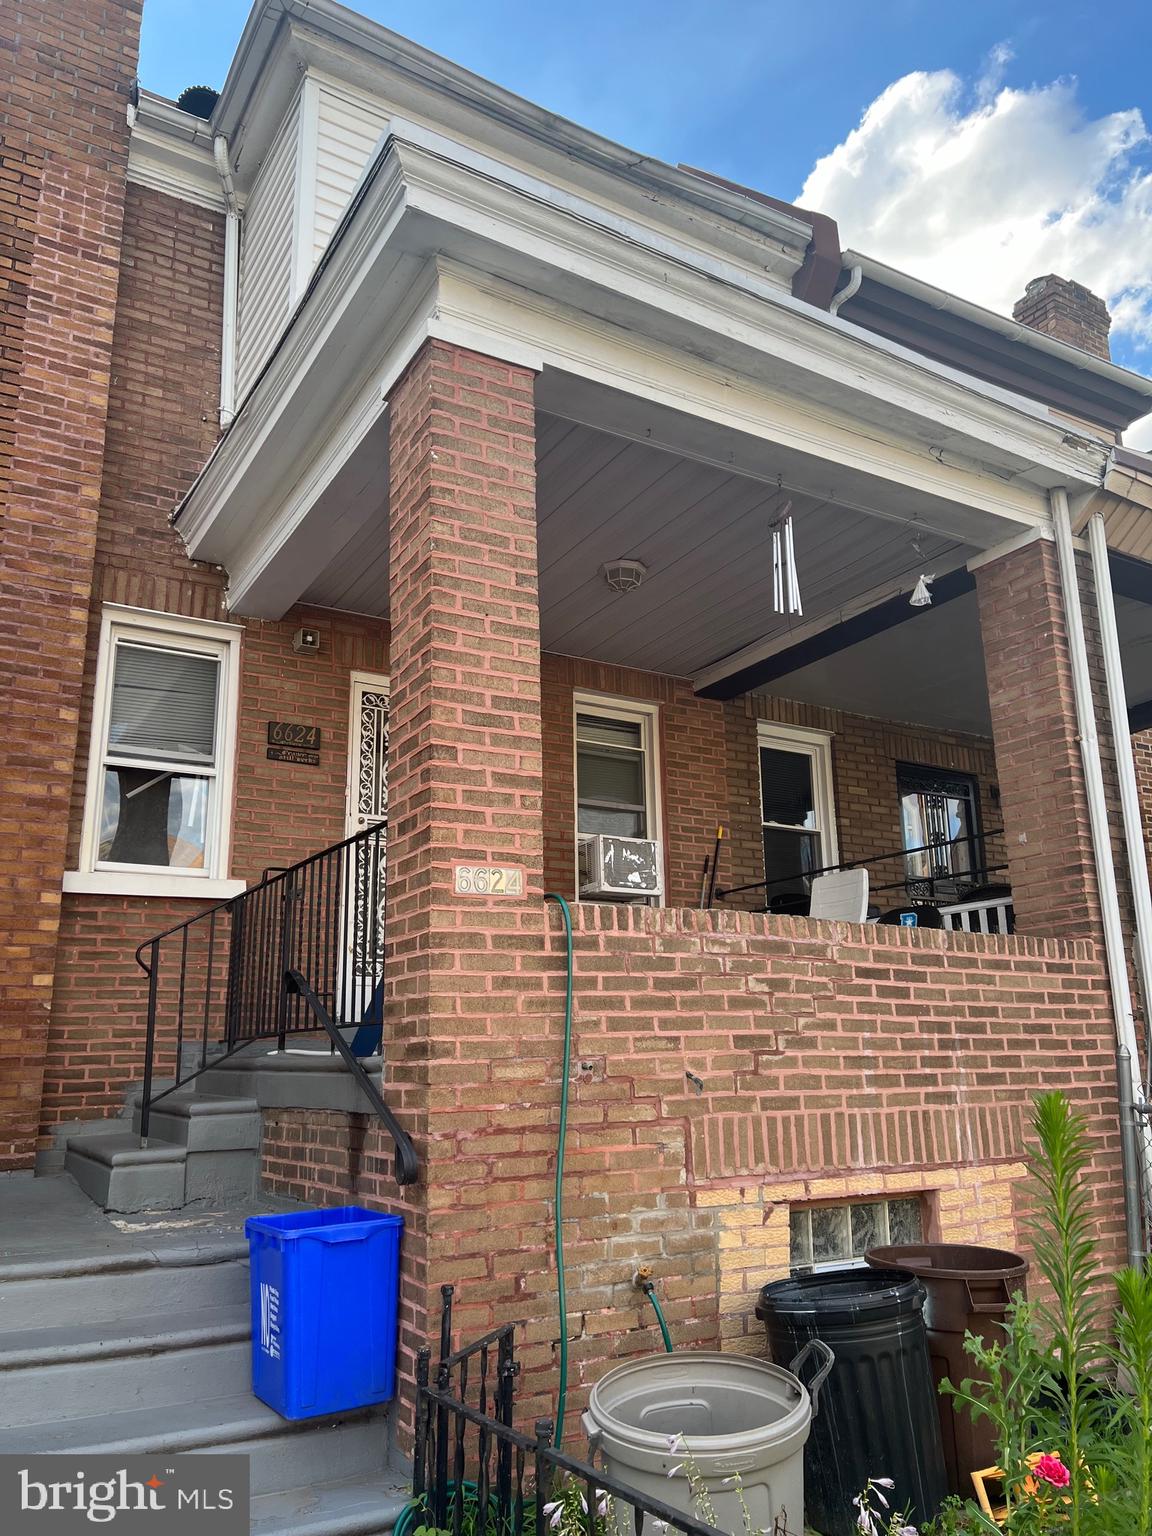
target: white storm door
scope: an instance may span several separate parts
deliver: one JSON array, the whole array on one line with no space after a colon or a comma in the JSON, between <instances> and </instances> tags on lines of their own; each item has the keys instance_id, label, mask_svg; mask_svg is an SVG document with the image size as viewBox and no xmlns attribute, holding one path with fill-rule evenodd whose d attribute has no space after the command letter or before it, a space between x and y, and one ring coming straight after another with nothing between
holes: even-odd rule
<instances>
[{"instance_id":1,"label":"white storm door","mask_svg":"<svg viewBox=\"0 0 1152 1536\"><path fill-rule=\"evenodd\" d=\"M359 1024L371 1005L383 972L386 868L386 830L377 838L351 843L346 863L342 1021ZM389 679L380 675L352 673L345 836L352 839L387 821L387 772Z\"/></svg>"}]
</instances>

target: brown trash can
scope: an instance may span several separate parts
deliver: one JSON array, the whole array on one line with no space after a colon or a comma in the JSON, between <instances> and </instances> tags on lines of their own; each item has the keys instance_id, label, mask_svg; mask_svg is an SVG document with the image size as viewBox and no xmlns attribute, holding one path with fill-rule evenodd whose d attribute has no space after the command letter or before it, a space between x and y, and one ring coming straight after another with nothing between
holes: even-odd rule
<instances>
[{"instance_id":1,"label":"brown trash can","mask_svg":"<svg viewBox=\"0 0 1152 1536\"><path fill-rule=\"evenodd\" d=\"M998 1327L1014 1294L1026 1292L1027 1260L1009 1251L964 1244L920 1244L877 1247L866 1251L866 1262L873 1267L904 1270L920 1278L928 1294L924 1309L933 1375L937 1384L946 1377L954 1384L978 1375L975 1363L963 1348L966 1330L992 1344L1003 1335ZM942 1393L938 1403L949 1490L963 1498L973 1497L972 1472L996 1464L995 1431L987 1417L974 1421L969 1411Z\"/></svg>"}]
</instances>

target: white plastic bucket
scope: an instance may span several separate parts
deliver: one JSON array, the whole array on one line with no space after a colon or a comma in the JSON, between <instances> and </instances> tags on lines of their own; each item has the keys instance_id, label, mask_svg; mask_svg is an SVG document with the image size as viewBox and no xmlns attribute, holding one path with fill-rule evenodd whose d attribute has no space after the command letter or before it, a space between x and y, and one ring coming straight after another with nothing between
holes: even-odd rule
<instances>
[{"instance_id":1,"label":"white plastic bucket","mask_svg":"<svg viewBox=\"0 0 1152 1536\"><path fill-rule=\"evenodd\" d=\"M606 1474L704 1522L710 1518L694 1499L684 1464L689 1458L707 1491L716 1525L733 1536L787 1529L788 1536L802 1536L804 1529L803 1450L809 1434L818 1387L832 1365L831 1352L820 1346L826 1362L813 1381L812 1396L793 1372L759 1359L730 1354L692 1351L646 1357L614 1367L594 1386L582 1424ZM618 1510L620 1531L633 1531L631 1510Z\"/></svg>"}]
</instances>

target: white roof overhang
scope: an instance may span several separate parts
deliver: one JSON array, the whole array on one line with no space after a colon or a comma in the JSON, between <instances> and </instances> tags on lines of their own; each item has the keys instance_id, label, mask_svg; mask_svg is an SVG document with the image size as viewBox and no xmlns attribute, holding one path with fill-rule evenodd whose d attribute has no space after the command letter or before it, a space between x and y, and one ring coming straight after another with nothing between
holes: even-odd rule
<instances>
[{"instance_id":1,"label":"white roof overhang","mask_svg":"<svg viewBox=\"0 0 1152 1536\"><path fill-rule=\"evenodd\" d=\"M380 500L353 494L369 470L383 478L387 392L426 336L440 336L540 370L547 408L563 415L565 395L586 413L609 413L613 430L628 432L619 397L663 414L679 451L718 455L744 472L775 478L789 454L795 472L835 477L837 498L883 516L893 495L909 496L957 535L984 545L1046 520L1045 489L1058 484L1081 491L1101 485L1108 447L1053 418L1044 407L955 371L793 298L778 278L669 227L647 223L417 124L394 122L285 333L177 515L190 555L228 567L235 610L276 617L297 598L333 539L351 537L360 520L379 511Z\"/></svg>"}]
</instances>

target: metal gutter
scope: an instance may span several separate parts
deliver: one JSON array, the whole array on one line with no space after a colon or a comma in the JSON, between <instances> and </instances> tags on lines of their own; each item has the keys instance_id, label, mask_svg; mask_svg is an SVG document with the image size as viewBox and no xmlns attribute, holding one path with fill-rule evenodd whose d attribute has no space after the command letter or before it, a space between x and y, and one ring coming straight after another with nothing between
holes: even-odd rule
<instances>
[{"instance_id":1,"label":"metal gutter","mask_svg":"<svg viewBox=\"0 0 1152 1536\"><path fill-rule=\"evenodd\" d=\"M860 266L864 276L937 309L996 333L1008 339L1133 392L1152 403L1152 379L1092 354L946 291L874 259L846 249L841 255L845 268Z\"/></svg>"}]
</instances>

